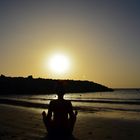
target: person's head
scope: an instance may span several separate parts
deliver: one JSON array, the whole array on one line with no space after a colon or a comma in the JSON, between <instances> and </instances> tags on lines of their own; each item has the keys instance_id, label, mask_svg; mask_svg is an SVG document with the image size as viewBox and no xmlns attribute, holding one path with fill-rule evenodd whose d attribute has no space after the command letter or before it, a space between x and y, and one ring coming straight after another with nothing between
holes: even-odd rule
<instances>
[{"instance_id":1,"label":"person's head","mask_svg":"<svg viewBox=\"0 0 140 140\"><path fill-rule=\"evenodd\" d=\"M63 97L65 93L65 91L62 83L58 82L60 83L57 84L56 93L59 99L63 99Z\"/></svg>"},{"instance_id":2,"label":"person's head","mask_svg":"<svg viewBox=\"0 0 140 140\"><path fill-rule=\"evenodd\" d=\"M58 99L63 99L64 95L64 93L62 92L57 92Z\"/></svg>"}]
</instances>

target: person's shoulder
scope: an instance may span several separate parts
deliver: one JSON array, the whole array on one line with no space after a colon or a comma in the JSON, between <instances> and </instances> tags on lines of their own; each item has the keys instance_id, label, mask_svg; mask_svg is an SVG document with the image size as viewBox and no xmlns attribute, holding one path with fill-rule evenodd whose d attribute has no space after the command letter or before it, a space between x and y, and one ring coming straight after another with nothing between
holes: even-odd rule
<instances>
[{"instance_id":1,"label":"person's shoulder","mask_svg":"<svg viewBox=\"0 0 140 140\"><path fill-rule=\"evenodd\" d=\"M69 100L65 100L65 103L71 105L71 101Z\"/></svg>"},{"instance_id":2,"label":"person's shoulder","mask_svg":"<svg viewBox=\"0 0 140 140\"><path fill-rule=\"evenodd\" d=\"M54 104L56 101L57 100L52 100L51 99L50 104Z\"/></svg>"}]
</instances>

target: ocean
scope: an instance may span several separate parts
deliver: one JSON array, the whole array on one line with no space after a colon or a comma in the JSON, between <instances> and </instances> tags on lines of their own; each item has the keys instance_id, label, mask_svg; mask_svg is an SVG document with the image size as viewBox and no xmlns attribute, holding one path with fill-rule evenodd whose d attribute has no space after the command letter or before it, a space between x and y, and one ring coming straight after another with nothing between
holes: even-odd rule
<instances>
[{"instance_id":1,"label":"ocean","mask_svg":"<svg viewBox=\"0 0 140 140\"><path fill-rule=\"evenodd\" d=\"M112 92L103 92L83 93L69 93L65 94L64 98L67 100L71 100L74 109L81 111L87 111L92 112L98 110L112 110L127 111L131 111L140 112L140 89L117 89ZM57 97L55 94L47 95L42 94L38 95L6 95L2 94L4 95L0 95L0 104L4 104L20 106L36 108L47 108L50 101L50 100L57 99Z\"/></svg>"}]
</instances>

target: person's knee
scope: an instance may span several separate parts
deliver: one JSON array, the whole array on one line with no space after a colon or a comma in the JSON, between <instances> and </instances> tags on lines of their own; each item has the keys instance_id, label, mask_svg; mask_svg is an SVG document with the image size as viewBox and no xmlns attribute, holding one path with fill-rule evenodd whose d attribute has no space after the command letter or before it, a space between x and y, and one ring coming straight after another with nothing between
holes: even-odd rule
<instances>
[{"instance_id":1,"label":"person's knee","mask_svg":"<svg viewBox=\"0 0 140 140\"><path fill-rule=\"evenodd\" d=\"M46 112L44 110L42 113L43 118L44 117L46 116Z\"/></svg>"}]
</instances>

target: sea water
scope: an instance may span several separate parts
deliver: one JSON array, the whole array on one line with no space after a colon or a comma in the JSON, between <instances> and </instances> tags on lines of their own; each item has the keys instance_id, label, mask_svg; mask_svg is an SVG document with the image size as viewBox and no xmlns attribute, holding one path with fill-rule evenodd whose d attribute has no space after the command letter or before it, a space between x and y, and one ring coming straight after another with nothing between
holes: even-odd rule
<instances>
[{"instance_id":1,"label":"sea water","mask_svg":"<svg viewBox=\"0 0 140 140\"><path fill-rule=\"evenodd\" d=\"M117 89L112 92L101 92L83 93L69 93L65 94L64 98L71 101L74 108L82 111L86 111L105 110L112 110L131 111L140 111L140 89ZM18 106L24 106L23 102L27 103L26 102L32 103L31 106L32 107L36 107L36 103L41 109L42 105L46 104L48 105L51 99L52 100L57 99L57 96L54 94L47 95L43 94L37 95L31 94L33 95L6 95L2 94L4 95L0 95L0 103L1 103L3 99L8 99L8 101L12 100L13 101L19 101ZM20 103L21 100L21 105Z\"/></svg>"}]
</instances>

